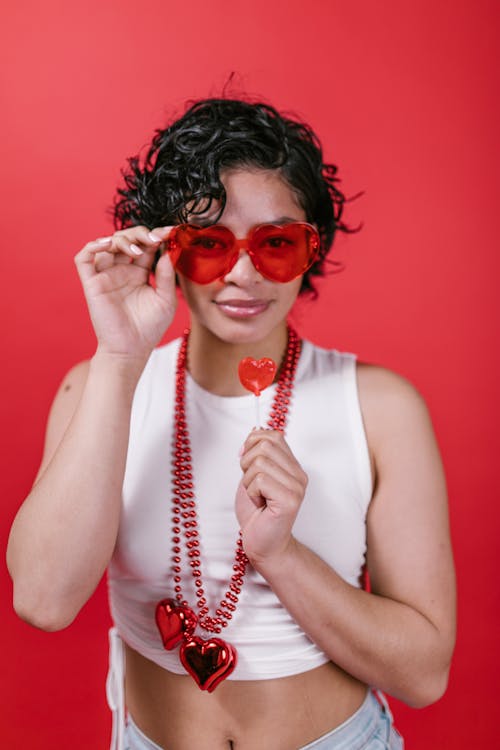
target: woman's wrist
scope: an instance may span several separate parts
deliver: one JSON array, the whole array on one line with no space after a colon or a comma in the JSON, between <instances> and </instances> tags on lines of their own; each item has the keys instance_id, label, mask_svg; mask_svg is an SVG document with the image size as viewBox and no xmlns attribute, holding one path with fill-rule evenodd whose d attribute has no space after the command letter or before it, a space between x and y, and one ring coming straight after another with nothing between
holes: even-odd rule
<instances>
[{"instance_id":1,"label":"woman's wrist","mask_svg":"<svg viewBox=\"0 0 500 750\"><path fill-rule=\"evenodd\" d=\"M107 373L111 372L135 386L149 358L150 353L141 355L110 352L98 346L95 353L91 359L91 371L97 373L104 371Z\"/></svg>"},{"instance_id":2,"label":"woman's wrist","mask_svg":"<svg viewBox=\"0 0 500 750\"><path fill-rule=\"evenodd\" d=\"M258 572L270 583L274 580L288 577L292 574L299 555L300 544L295 537L291 536L289 541L285 548L280 552L256 559L249 559L252 566Z\"/></svg>"}]
</instances>

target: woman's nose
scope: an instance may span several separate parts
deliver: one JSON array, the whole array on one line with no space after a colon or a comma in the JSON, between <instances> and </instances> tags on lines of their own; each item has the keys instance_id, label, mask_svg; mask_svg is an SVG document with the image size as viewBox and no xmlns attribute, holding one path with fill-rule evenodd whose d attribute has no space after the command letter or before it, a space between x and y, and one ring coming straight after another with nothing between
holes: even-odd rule
<instances>
[{"instance_id":1,"label":"woman's nose","mask_svg":"<svg viewBox=\"0 0 500 750\"><path fill-rule=\"evenodd\" d=\"M260 282L263 278L259 271L255 267L248 253L244 247L240 246L239 255L235 264L225 276L223 279L225 283L233 283L241 285Z\"/></svg>"}]
</instances>

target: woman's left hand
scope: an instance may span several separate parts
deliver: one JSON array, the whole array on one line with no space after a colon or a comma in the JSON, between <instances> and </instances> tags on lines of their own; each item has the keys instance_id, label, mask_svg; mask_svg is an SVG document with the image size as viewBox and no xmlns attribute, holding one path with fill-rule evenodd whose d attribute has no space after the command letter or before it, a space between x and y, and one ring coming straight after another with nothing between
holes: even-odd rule
<instances>
[{"instance_id":1,"label":"woman's left hand","mask_svg":"<svg viewBox=\"0 0 500 750\"><path fill-rule=\"evenodd\" d=\"M306 475L287 444L282 432L265 429L256 429L251 432L244 444L240 463L243 471L243 476L236 494L236 513L241 530L244 550L252 565L258 569L259 565L285 553L293 540L292 528L304 497L308 480Z\"/></svg>"}]
</instances>

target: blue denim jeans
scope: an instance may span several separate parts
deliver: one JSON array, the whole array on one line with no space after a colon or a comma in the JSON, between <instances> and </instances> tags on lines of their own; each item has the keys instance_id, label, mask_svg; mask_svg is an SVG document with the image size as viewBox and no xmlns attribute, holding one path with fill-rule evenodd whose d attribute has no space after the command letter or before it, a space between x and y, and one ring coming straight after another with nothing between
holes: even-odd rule
<instances>
[{"instance_id":1,"label":"blue denim jeans","mask_svg":"<svg viewBox=\"0 0 500 750\"><path fill-rule=\"evenodd\" d=\"M300 749L301 750L403 750L404 745L402 739L393 726L392 715L385 699L381 694L377 692L378 700L373 692L369 691L365 700L361 707L343 723L332 731ZM162 748L145 736L135 724L129 714L127 720L125 738L125 750L169 750Z\"/></svg>"}]
</instances>

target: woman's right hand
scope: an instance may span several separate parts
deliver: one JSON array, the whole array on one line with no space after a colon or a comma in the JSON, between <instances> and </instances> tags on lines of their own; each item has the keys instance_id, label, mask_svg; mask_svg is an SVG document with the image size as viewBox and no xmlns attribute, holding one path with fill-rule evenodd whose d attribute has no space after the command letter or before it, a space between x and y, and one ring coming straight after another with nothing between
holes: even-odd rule
<instances>
[{"instance_id":1,"label":"woman's right hand","mask_svg":"<svg viewBox=\"0 0 500 750\"><path fill-rule=\"evenodd\" d=\"M166 239L172 227L156 228L150 232L145 226L136 226L115 232L112 236L88 242L74 258L84 291L92 322L98 341L98 352L134 358L147 358L173 320L177 304L174 270L167 252L161 256L155 270L155 287L149 283L152 264L160 243Z\"/></svg>"}]
</instances>

